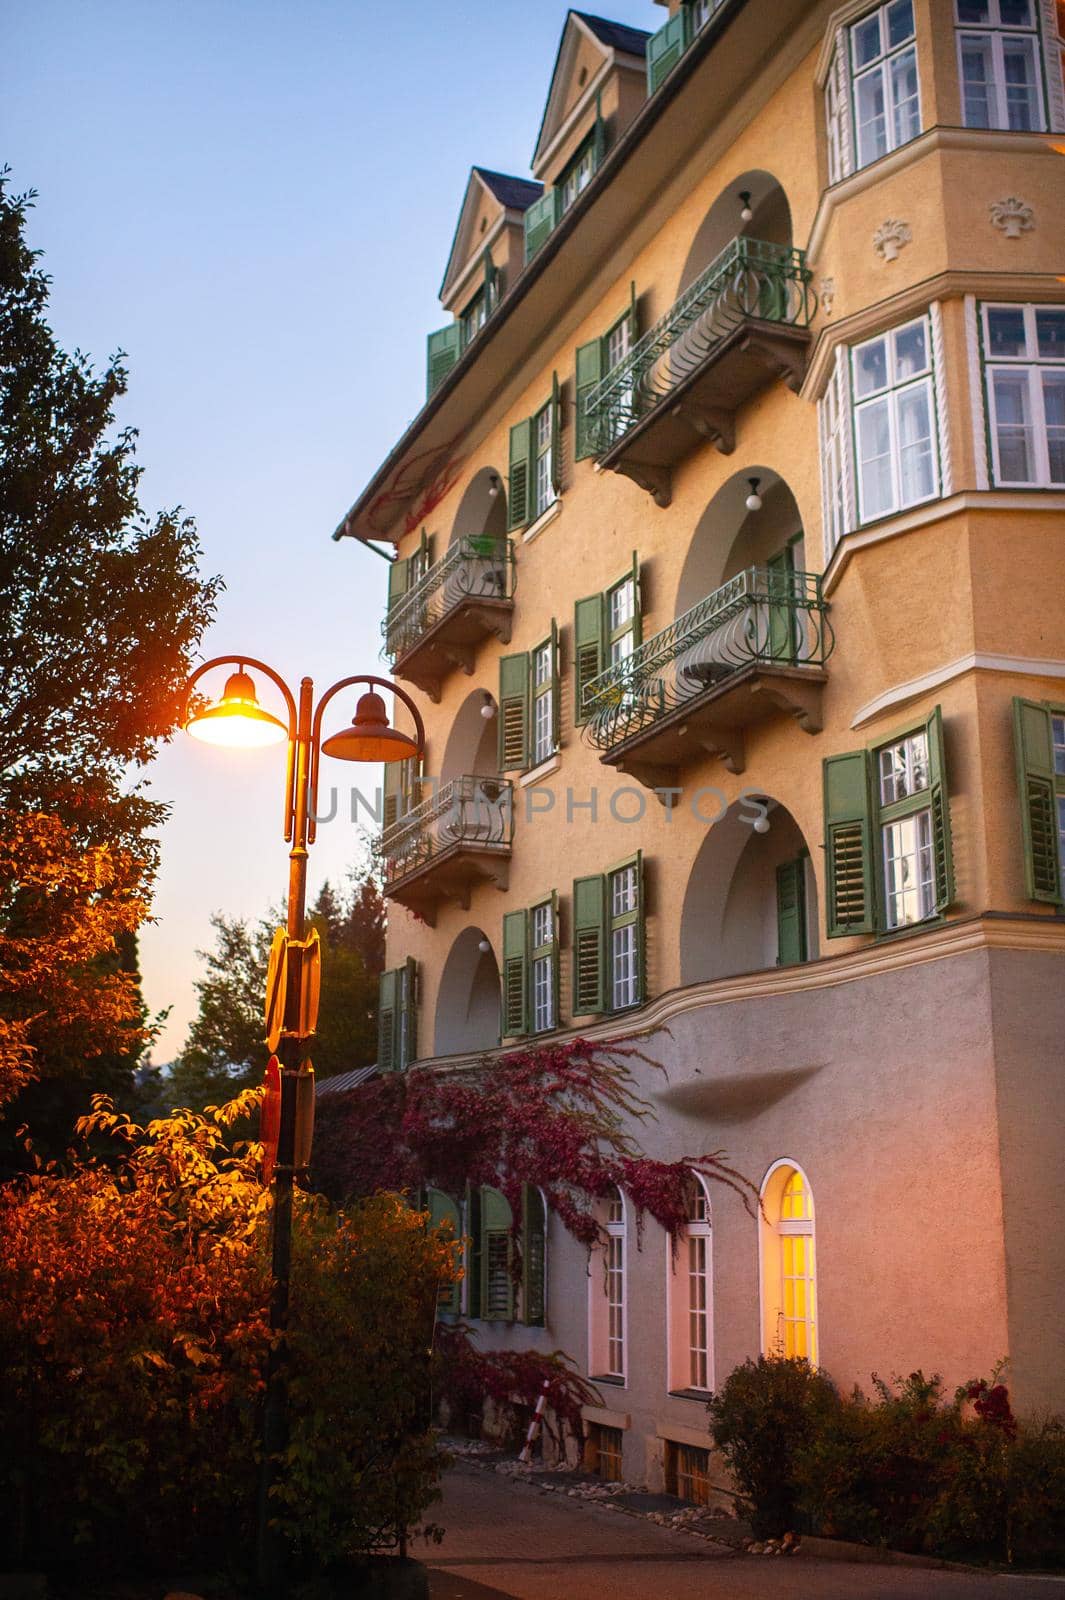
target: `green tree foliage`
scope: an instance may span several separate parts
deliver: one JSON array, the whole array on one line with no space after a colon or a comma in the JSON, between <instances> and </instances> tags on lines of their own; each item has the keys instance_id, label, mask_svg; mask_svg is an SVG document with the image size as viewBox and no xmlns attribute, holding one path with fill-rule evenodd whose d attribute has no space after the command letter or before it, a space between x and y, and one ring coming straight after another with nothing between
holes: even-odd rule
<instances>
[{"instance_id":1,"label":"green tree foliage","mask_svg":"<svg viewBox=\"0 0 1065 1600\"><path fill-rule=\"evenodd\" d=\"M127 391L127 371L117 355L99 375L84 354L63 352L47 322L50 281L25 236L32 195L13 196L2 171L0 191L0 1102L7 1101L2 1162L12 1160L10 1130L26 1119L45 1148L64 1148L74 1116L88 1107L88 1072L98 1073L97 1085L127 1086L147 1036L135 956L135 929L146 913L158 844L151 835L166 811L128 779L174 726L191 657L213 610L219 583L198 576L199 549L192 521L174 510L150 519L140 505L135 429L115 427L115 408Z\"/></svg>"},{"instance_id":2,"label":"green tree foliage","mask_svg":"<svg viewBox=\"0 0 1065 1600\"><path fill-rule=\"evenodd\" d=\"M13 1563L92 1570L239 1563L250 1555L257 1469L258 1406L269 1339L268 1204L259 1177L260 1146L231 1146L233 1125L255 1107L251 1093L203 1117L186 1111L140 1129L101 1096L79 1131L115 1146L106 1162L73 1159L62 1172L43 1170L0 1191L0 1539ZM274 1511L284 1539L306 1564L321 1567L362 1553L399 1528L416 1526L433 1497L441 1462L428 1430L428 1366L437 1294L456 1272L456 1246L395 1196L379 1196L339 1214L319 1198L297 1193L294 1231L288 1442Z\"/></svg>"},{"instance_id":3,"label":"green tree foliage","mask_svg":"<svg viewBox=\"0 0 1065 1600\"><path fill-rule=\"evenodd\" d=\"M157 1105L180 1103L201 1109L241 1088L260 1083L267 1058L263 1013L268 958L274 927L283 920L280 911L255 925L218 913L211 919L216 935L214 949L199 954L206 963L206 973L196 984L200 1005L182 1050L171 1071L154 1090ZM321 1001L312 1058L319 1079L371 1063L376 1055L377 980L384 960L384 903L376 879L367 868L351 874L346 890L339 895L327 881L309 915L322 940Z\"/></svg>"}]
</instances>

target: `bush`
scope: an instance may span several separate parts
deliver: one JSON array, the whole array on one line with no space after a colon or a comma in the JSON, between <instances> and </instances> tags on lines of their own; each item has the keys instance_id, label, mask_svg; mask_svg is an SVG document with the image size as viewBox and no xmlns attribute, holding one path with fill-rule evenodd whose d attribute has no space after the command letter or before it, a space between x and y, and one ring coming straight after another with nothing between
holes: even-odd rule
<instances>
[{"instance_id":1,"label":"bush","mask_svg":"<svg viewBox=\"0 0 1065 1600\"><path fill-rule=\"evenodd\" d=\"M723 1452L739 1489L749 1502L753 1529L757 1537L775 1536L801 1525L797 1496L796 1463L799 1454L823 1424L824 1417L839 1409L838 1393L826 1375L803 1360L773 1355L747 1361L730 1374L722 1389L708 1401L711 1428L717 1447Z\"/></svg>"},{"instance_id":2,"label":"bush","mask_svg":"<svg viewBox=\"0 0 1065 1600\"><path fill-rule=\"evenodd\" d=\"M257 1474L258 1412L268 1345L267 1198L258 1175L258 1146L227 1151L228 1128L257 1098L250 1093L202 1116L183 1111L138 1130L101 1099L81 1131L117 1139L121 1153L109 1163L71 1158L64 1171L44 1171L0 1193L0 1498L0 1529L13 1560L50 1567L90 1560L114 1568L241 1565L250 1554ZM438 1283L454 1272L454 1249L396 1196L380 1196L341 1214L316 1197L297 1196L294 1239L288 1450L275 1510L281 1531L305 1559L323 1566L373 1548L384 1530L415 1524L433 1498L441 1463L429 1442L427 1363Z\"/></svg>"}]
</instances>

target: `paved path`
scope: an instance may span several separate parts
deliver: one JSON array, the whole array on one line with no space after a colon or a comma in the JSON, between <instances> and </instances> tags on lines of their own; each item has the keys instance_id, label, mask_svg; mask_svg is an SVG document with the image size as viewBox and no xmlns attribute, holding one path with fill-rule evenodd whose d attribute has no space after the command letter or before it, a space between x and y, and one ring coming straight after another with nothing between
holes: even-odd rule
<instances>
[{"instance_id":1,"label":"paved path","mask_svg":"<svg viewBox=\"0 0 1065 1600\"><path fill-rule=\"evenodd\" d=\"M718 1547L640 1519L536 1489L501 1475L459 1464L446 1476L443 1503L431 1515L449 1530L442 1545L420 1556L432 1570L432 1600L1065 1600L1065 1579L973 1575L924 1569L829 1562L801 1556L790 1559L752 1557Z\"/></svg>"}]
</instances>

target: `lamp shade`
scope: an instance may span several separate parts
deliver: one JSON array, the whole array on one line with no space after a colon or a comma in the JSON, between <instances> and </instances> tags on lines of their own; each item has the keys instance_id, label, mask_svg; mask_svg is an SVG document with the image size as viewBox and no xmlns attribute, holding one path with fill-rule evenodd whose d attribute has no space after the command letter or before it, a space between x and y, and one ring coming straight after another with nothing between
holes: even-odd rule
<instances>
[{"instance_id":1,"label":"lamp shade","mask_svg":"<svg viewBox=\"0 0 1065 1600\"><path fill-rule=\"evenodd\" d=\"M228 677L221 699L192 713L185 724L186 731L198 740L212 745L239 748L263 747L288 738L288 729L280 720L259 706L253 680L245 671L239 670Z\"/></svg>"},{"instance_id":2,"label":"lamp shade","mask_svg":"<svg viewBox=\"0 0 1065 1600\"><path fill-rule=\"evenodd\" d=\"M321 747L324 754L343 760L366 762L396 762L420 755L420 747L414 739L390 726L384 702L377 693L369 692L360 697L352 724L324 741Z\"/></svg>"}]
</instances>

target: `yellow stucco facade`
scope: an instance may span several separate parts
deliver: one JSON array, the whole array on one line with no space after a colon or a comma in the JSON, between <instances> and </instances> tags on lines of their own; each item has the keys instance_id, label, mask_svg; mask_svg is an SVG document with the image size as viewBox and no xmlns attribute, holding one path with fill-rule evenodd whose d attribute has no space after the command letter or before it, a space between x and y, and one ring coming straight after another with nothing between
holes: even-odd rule
<instances>
[{"instance_id":1,"label":"yellow stucco facade","mask_svg":"<svg viewBox=\"0 0 1065 1600\"><path fill-rule=\"evenodd\" d=\"M781 1160L802 1168L816 1201L818 1357L845 1384L909 1362L958 1380L1011 1354L1021 1405L1065 1404L1065 1342L1052 1306L1065 1264L1048 1212L1059 1147L1045 1126L1015 1134L1031 1100L1050 1096L1060 1138L1060 1047L1065 1015L1065 918L1052 893L1032 896L1012 705L1065 706L1065 430L1065 325L1050 309L1065 306L1065 105L1056 7L1033 0L1027 39L1040 75L1021 126L976 126L952 0L912 0L914 100L888 106L888 150L863 160L857 32L886 7L727 0L717 6L648 8L648 30L686 22L687 44L652 94L631 68L639 38L564 37L535 174L552 191L600 115L608 127L597 170L519 271L512 227L500 303L337 531L385 543L410 564L430 533L435 565L467 539L511 540L513 595L486 618L458 590L446 601L434 674L418 668L418 623L395 663L426 717L426 778L510 779L514 827L487 874L473 864L481 839L459 840L457 866L439 873L440 834L423 857L391 864L388 969L413 962L417 1060L455 1065L516 1034L581 1032L604 1040L648 1029L670 1088L644 1084L657 1106L656 1155L722 1146L756 1183ZM663 328L735 239L764 241L805 274L809 333L773 343L780 302L749 299L723 339L706 311L658 361L659 386L630 427L578 460L578 356L637 304L639 339ZM880 755L868 761L868 929L841 927L825 792L827 758L884 748L924 726L940 708L946 813L953 882L912 894L896 928L891 873L928 874L921 851L893 869ZM668 709L645 646L730 581L785 559L823 598L830 650L822 667L799 655L747 671L746 701L707 644L696 694L690 652L671 659L693 715L673 718L669 760L654 766ZM665 1356L659 1240L629 1255L627 1362L612 1409L634 1471L661 1471L664 1443L704 1428ZM576 603L624 582L636 558L641 646L632 660L649 713L620 763L576 706ZM574 987L575 880L610 870L642 853L644 961L637 1006L581 1013ZM717 1380L746 1355L771 1346L773 1253L728 1196L714 1197L713 1317ZM494 1004L504 963L504 917L558 897L550 1027L509 1029ZM501 659L537 652L555 629L559 643L549 753L500 769ZM872 413L861 413L862 346L911 324L920 330L925 399L884 402L895 506L877 511ZM547 1327L494 1328L497 1338L565 1346L589 1373L600 1371L583 1257L552 1225ZM1018 448L1004 399L992 400L989 305L1026 310L1029 377L1031 482L1005 477ZM515 516L514 430L547 409L559 394L548 504ZM805 905L801 960L781 942L781 873L799 859ZM428 788L401 797L397 827L418 830ZM884 1212L868 1205L874 1165L897 1176ZM873 1241L894 1295L874 1310ZM774 608L763 600L741 615L749 644ZM831 394L842 406L838 468L829 453ZM841 83L850 111L834 118L825 93ZM638 691L621 685L612 703L622 722ZM465 606L470 624L457 645L447 632ZM411 565L408 595L437 581ZM667 467L642 459L669 436ZM825 512L837 490L841 508L834 533ZM980 1217L961 1195L991 1196Z\"/></svg>"}]
</instances>

